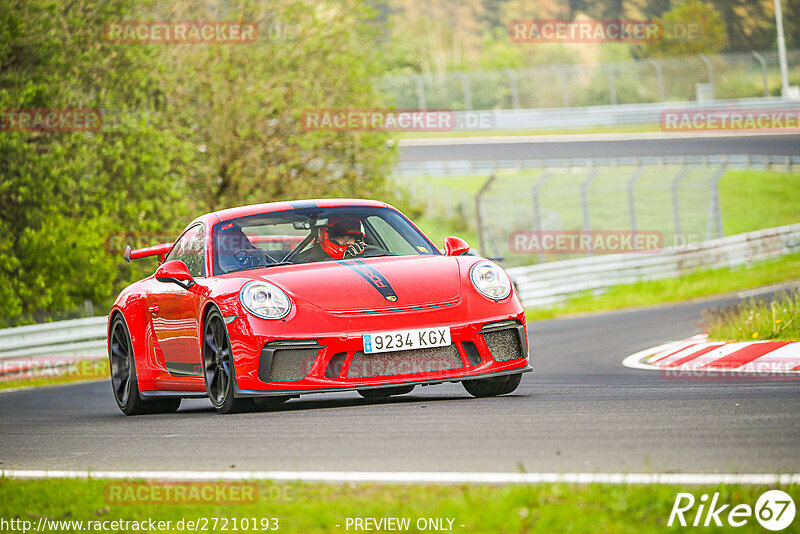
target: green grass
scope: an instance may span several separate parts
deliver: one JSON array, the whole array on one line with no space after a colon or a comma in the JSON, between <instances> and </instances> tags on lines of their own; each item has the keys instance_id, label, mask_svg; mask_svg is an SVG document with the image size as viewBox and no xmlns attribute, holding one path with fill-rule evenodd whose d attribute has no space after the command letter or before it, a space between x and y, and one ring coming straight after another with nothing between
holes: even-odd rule
<instances>
[{"instance_id":1,"label":"green grass","mask_svg":"<svg viewBox=\"0 0 800 534\"><path fill-rule=\"evenodd\" d=\"M760 300L750 299L731 307L715 310L704 310L702 318L703 326L709 334L710 339L725 341L774 340L800 341L800 288L795 290L780 293L777 298L769 303Z\"/></svg>"},{"instance_id":2,"label":"green grass","mask_svg":"<svg viewBox=\"0 0 800 534\"><path fill-rule=\"evenodd\" d=\"M612 310L633 307L684 301L729 292L763 286L789 280L800 279L800 252L780 258L757 263L749 268L704 270L676 278L622 285L612 287L606 292L600 295L583 294L552 308L526 310L526 315L529 320L540 320L579 313Z\"/></svg>"},{"instance_id":3,"label":"green grass","mask_svg":"<svg viewBox=\"0 0 800 534\"><path fill-rule=\"evenodd\" d=\"M759 496L770 487L727 485L713 487L548 484L515 486L453 485L299 484L257 483L257 499L254 504L204 504L200 505L120 504L108 501L109 487L121 482L96 480L61 480L29 481L0 479L0 518L18 518L33 522L33 529L40 518L89 521L136 520L172 521L172 532L177 521L204 518L226 518L231 532L233 518L278 518L279 532L354 532L353 526L345 530L347 518L409 517L412 527L408 531L416 533L415 522L421 518L451 518L454 532L479 533L555 532L593 533L597 532L624 533L659 532L669 530L666 525L678 492L690 492L699 500L702 494L720 493L718 502L754 506ZM781 487L797 502L800 498L800 487L793 485ZM742 532L762 531L752 516L747 525L736 530ZM722 532L725 528L706 527L703 532ZM689 523L695 517L687 513Z\"/></svg>"},{"instance_id":4,"label":"green grass","mask_svg":"<svg viewBox=\"0 0 800 534\"><path fill-rule=\"evenodd\" d=\"M109 368L107 359L93 360L79 361L63 367L49 369L45 372L33 374L23 373L18 377L4 378L0 383L0 390L34 386L41 386L62 384L90 380L109 379Z\"/></svg>"},{"instance_id":5,"label":"green grass","mask_svg":"<svg viewBox=\"0 0 800 534\"><path fill-rule=\"evenodd\" d=\"M726 172L719 184L720 202L725 233L729 235L800 222L800 174L780 172L760 171L731 171Z\"/></svg>"}]
</instances>

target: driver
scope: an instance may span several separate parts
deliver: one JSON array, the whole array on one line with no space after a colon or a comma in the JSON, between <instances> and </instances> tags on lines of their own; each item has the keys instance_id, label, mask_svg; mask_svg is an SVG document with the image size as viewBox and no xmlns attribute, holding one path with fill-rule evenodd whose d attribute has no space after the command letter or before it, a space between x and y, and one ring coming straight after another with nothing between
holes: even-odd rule
<instances>
[{"instance_id":1,"label":"driver","mask_svg":"<svg viewBox=\"0 0 800 534\"><path fill-rule=\"evenodd\" d=\"M328 225L319 229L317 235L315 244L306 252L302 253L303 261L318 261L332 259L339 260L357 256L363 253L366 248L364 231L361 220L349 218L339 220L335 222L331 221Z\"/></svg>"},{"instance_id":2,"label":"driver","mask_svg":"<svg viewBox=\"0 0 800 534\"><path fill-rule=\"evenodd\" d=\"M221 228L217 238L217 256L219 264L224 272L228 272L246 267L256 266L266 264L265 260L259 257L257 247L252 244L247 236L239 226L232 223L228 223Z\"/></svg>"}]
</instances>

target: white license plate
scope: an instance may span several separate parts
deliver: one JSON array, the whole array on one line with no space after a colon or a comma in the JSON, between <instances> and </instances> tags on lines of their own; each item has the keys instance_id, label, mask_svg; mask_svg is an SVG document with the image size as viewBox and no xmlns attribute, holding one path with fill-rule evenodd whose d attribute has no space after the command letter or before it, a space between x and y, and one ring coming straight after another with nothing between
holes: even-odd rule
<instances>
[{"instance_id":1,"label":"white license plate","mask_svg":"<svg viewBox=\"0 0 800 534\"><path fill-rule=\"evenodd\" d=\"M368 354L385 352L447 346L451 344L450 327L437 327L431 328L363 334L364 352Z\"/></svg>"}]
</instances>

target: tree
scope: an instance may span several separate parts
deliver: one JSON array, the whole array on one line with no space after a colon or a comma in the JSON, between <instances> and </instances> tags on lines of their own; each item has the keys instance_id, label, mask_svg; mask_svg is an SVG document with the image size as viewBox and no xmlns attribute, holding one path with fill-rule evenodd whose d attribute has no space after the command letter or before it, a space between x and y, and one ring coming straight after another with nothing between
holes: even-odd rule
<instances>
[{"instance_id":1,"label":"tree","mask_svg":"<svg viewBox=\"0 0 800 534\"><path fill-rule=\"evenodd\" d=\"M698 0L685 0L666 13L660 21L664 29L663 38L656 42L646 44L643 49L643 54L647 56L670 56L693 55L703 53L710 54L720 52L725 46L727 37L725 24L717 10L711 4Z\"/></svg>"}]
</instances>

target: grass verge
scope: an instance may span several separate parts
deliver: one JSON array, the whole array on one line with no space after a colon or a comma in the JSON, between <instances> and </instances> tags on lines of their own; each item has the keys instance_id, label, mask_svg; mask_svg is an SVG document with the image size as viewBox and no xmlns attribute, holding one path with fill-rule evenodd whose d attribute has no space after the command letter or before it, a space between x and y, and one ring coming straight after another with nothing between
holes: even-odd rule
<instances>
[{"instance_id":1,"label":"grass verge","mask_svg":"<svg viewBox=\"0 0 800 534\"><path fill-rule=\"evenodd\" d=\"M50 363L32 368L15 375L0 375L0 390L34 386L41 386L61 384L91 380L108 379L110 375L108 360L103 359L99 360L88 360L72 362L62 365L54 365Z\"/></svg>"},{"instance_id":2,"label":"grass verge","mask_svg":"<svg viewBox=\"0 0 800 534\"><path fill-rule=\"evenodd\" d=\"M751 299L733 306L717 310L704 310L702 318L702 322L711 339L726 341L773 340L800 341L800 288L792 291L780 293L775 300L768 302Z\"/></svg>"},{"instance_id":3,"label":"grass verge","mask_svg":"<svg viewBox=\"0 0 800 534\"><path fill-rule=\"evenodd\" d=\"M797 279L800 272L800 252L780 258L757 263L748 268L704 270L676 278L622 285L611 287L604 293L599 295L585 294L580 295L552 308L532 309L525 310L528 320L540 320L586 312L602 311L683 301L734 291L748 289Z\"/></svg>"},{"instance_id":4,"label":"grass verge","mask_svg":"<svg viewBox=\"0 0 800 534\"><path fill-rule=\"evenodd\" d=\"M0 518L30 521L34 529L40 519L90 522L122 520L137 521L170 521L172 526L165 531L182 531L175 527L178 521L207 521L208 531L222 531L224 519L228 530L264 531L260 527L243 529L242 520L259 523L265 519L277 519L279 532L348 532L347 518L409 518L410 532L418 532L417 521L440 519L447 528L452 520L452 532L501 532L505 533L528 532L658 532L669 530L666 526L678 492L690 492L699 500L701 495L719 493L718 504L746 504L752 507L767 487L732 485L690 488L660 485L637 486L594 484L587 485L547 484L516 486L456 485L301 484L255 483L256 499L240 504L220 504L212 502L184 505L137 501L120 505L119 487L126 482L95 480L2 480L0 484ZM751 516L746 525L735 530L743 532L760 531L760 524ZM143 494L150 497L171 484L154 482ZM782 487L797 503L800 498L800 485ZM50 524L49 531L62 532L76 529L73 522L72 529ZM226 488L224 483L191 483L196 485ZM685 517L690 525L697 511L697 505ZM725 528L705 527L703 532L720 532ZM213 518L219 518L213 529ZM720 517L725 522L727 511Z\"/></svg>"}]
</instances>

